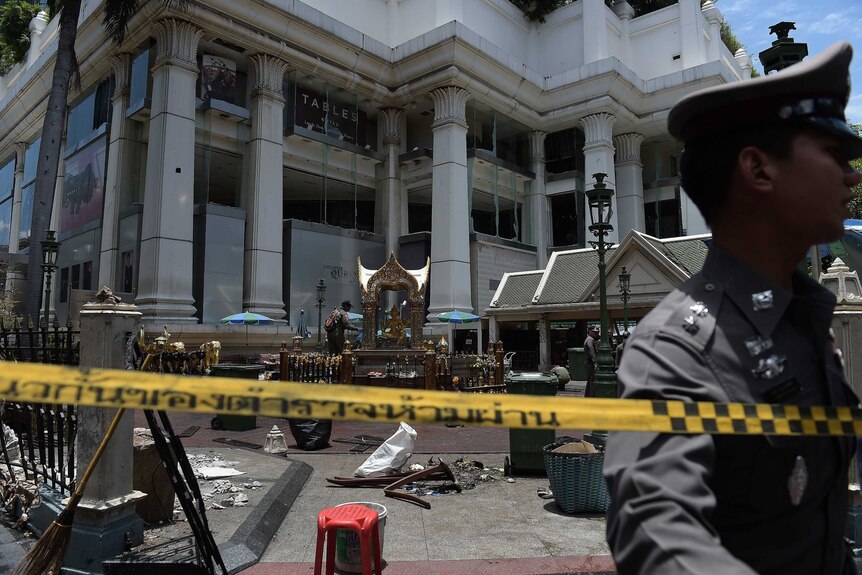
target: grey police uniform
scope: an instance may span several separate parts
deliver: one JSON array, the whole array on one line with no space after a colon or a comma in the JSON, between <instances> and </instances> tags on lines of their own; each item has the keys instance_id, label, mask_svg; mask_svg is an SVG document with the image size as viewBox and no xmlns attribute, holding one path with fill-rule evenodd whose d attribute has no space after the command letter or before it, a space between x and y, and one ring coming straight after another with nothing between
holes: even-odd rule
<instances>
[{"instance_id":1,"label":"grey police uniform","mask_svg":"<svg viewBox=\"0 0 862 575\"><path fill-rule=\"evenodd\" d=\"M674 574L679 573L787 574L840 573L846 555L842 536L847 516L847 468L856 440L844 438L696 435L620 432L609 435L604 469L612 500L606 535L620 573ZM702 270L670 295L638 325L637 331L628 341L618 376L622 397L634 399L675 399L697 401L774 403L801 405L854 405L858 402L845 380L829 329L835 296L800 272L794 273L794 294L785 291L713 245Z\"/></svg>"}]
</instances>

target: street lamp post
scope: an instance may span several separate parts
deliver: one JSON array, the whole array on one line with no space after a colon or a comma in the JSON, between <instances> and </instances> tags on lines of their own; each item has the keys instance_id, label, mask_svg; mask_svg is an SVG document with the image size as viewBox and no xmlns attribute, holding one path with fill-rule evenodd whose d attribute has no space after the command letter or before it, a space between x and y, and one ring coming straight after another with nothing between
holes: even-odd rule
<instances>
[{"instance_id":1,"label":"street lamp post","mask_svg":"<svg viewBox=\"0 0 862 575\"><path fill-rule=\"evenodd\" d=\"M616 397L616 377L614 371L614 364L609 341L609 323L607 303L605 252L613 245L605 241L605 237L614 229L610 223L612 214L612 198L615 192L602 182L607 175L603 173L596 173L592 175L596 181L592 190L586 192L590 209L590 213L592 224L589 229L599 240L590 244L598 249L598 257L600 308L600 339L597 346L596 397Z\"/></svg>"},{"instance_id":2,"label":"street lamp post","mask_svg":"<svg viewBox=\"0 0 862 575\"><path fill-rule=\"evenodd\" d=\"M41 268L45 277L44 298L44 320L46 328L50 326L50 316L51 286L52 276L56 266L58 251L60 244L56 239L54 230L48 230L46 233L46 239L40 242L42 247L43 261Z\"/></svg>"},{"instance_id":3,"label":"street lamp post","mask_svg":"<svg viewBox=\"0 0 862 575\"><path fill-rule=\"evenodd\" d=\"M625 266L622 266L622 269L618 276L620 293L623 304L624 318L624 332L628 332L628 310L627 305L630 298L630 286L631 274L627 271Z\"/></svg>"},{"instance_id":4,"label":"street lamp post","mask_svg":"<svg viewBox=\"0 0 862 575\"><path fill-rule=\"evenodd\" d=\"M316 348L318 352L322 352L324 345L321 338L321 333L323 328L322 319L322 311L325 305L325 297L326 286L322 277L316 287L316 306L318 310L318 335Z\"/></svg>"}]
</instances>

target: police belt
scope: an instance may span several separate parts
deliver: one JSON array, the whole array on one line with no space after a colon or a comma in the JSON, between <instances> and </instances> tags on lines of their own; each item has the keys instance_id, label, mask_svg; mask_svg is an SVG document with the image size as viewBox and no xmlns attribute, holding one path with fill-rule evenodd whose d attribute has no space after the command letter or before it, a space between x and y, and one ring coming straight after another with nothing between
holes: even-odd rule
<instances>
[{"instance_id":1,"label":"police belt","mask_svg":"<svg viewBox=\"0 0 862 575\"><path fill-rule=\"evenodd\" d=\"M862 435L862 410L856 407L809 406L563 397L511 394L482 394L404 389L390 389L350 385L331 385L146 373L131 371L81 368L0 361L0 399L9 402L68 404L109 408L125 408L280 417L422 424L448 424L535 429L592 429L694 434L772 435L823 436Z\"/></svg>"}]
</instances>

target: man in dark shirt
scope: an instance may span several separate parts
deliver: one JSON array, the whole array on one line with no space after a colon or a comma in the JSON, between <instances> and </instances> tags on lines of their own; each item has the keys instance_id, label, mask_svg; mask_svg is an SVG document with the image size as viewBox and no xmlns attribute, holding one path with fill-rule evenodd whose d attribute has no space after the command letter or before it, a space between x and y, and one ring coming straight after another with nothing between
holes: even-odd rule
<instances>
[{"instance_id":1,"label":"man in dark shirt","mask_svg":"<svg viewBox=\"0 0 862 575\"><path fill-rule=\"evenodd\" d=\"M859 404L847 384L829 328L836 298L797 268L812 245L840 239L853 188L862 178L847 162L862 155L862 140L847 128L843 112L849 95L850 44L840 42L815 57L776 74L699 91L680 100L669 114L669 132L686 144L681 160L681 184L712 228L714 238L702 271L678 288L638 324L637 332L629 339L618 377L623 398L841 406ZM611 497L606 535L620 574L838 574L855 572L843 539L847 513L848 463L854 451L855 438L676 434L619 432L609 435L604 469Z\"/></svg>"}]
</instances>

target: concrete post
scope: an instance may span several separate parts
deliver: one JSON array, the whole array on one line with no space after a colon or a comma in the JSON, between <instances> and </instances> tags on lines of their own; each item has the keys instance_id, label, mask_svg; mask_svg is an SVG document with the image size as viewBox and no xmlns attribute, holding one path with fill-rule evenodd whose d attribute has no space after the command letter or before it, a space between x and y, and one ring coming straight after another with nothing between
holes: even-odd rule
<instances>
[{"instance_id":1,"label":"concrete post","mask_svg":"<svg viewBox=\"0 0 862 575\"><path fill-rule=\"evenodd\" d=\"M387 259L390 253L394 253L398 257L399 238L401 234L402 196L402 188L398 158L401 148L401 122L403 115L403 110L399 108L386 108L379 111L379 121L382 127L384 151L383 213L385 245L385 252Z\"/></svg>"},{"instance_id":2,"label":"concrete post","mask_svg":"<svg viewBox=\"0 0 862 575\"><path fill-rule=\"evenodd\" d=\"M609 57L608 42L608 30L606 12L607 8L603 0L582 0L582 6L583 14L582 18L583 24L583 43L584 65Z\"/></svg>"},{"instance_id":3,"label":"concrete post","mask_svg":"<svg viewBox=\"0 0 862 575\"><path fill-rule=\"evenodd\" d=\"M616 162L615 166L616 178L616 200L619 210L618 219L619 229L617 230L618 238L623 239L633 229L643 232L645 228L645 223L643 197L643 166L641 162L640 147L645 136L637 133L626 133L613 138L616 151Z\"/></svg>"},{"instance_id":4,"label":"concrete post","mask_svg":"<svg viewBox=\"0 0 862 575\"><path fill-rule=\"evenodd\" d=\"M851 271L840 258L836 258L827 271L819 276L818 281L836 296L837 303L832 320L832 331L834 335L836 347L842 352L845 376L853 391L859 396L862 391L862 358L857 350L862 349L862 289L857 271ZM858 488L850 491L850 507L848 513L848 536L857 542L862 540L862 496ZM859 485L858 462L854 459L849 468L849 483Z\"/></svg>"},{"instance_id":5,"label":"concrete post","mask_svg":"<svg viewBox=\"0 0 862 575\"><path fill-rule=\"evenodd\" d=\"M679 0L680 20L681 58L682 69L689 69L704 63L705 59L703 36L704 35L703 22L699 0Z\"/></svg>"},{"instance_id":6,"label":"concrete post","mask_svg":"<svg viewBox=\"0 0 862 575\"><path fill-rule=\"evenodd\" d=\"M147 321L170 323L196 322L192 283L193 249L192 245L194 185L195 104L198 70L196 60L198 42L204 32L186 21L168 18L154 23L153 30L156 40L157 55L153 69L153 87L148 145L140 253L139 291L136 302Z\"/></svg>"},{"instance_id":7,"label":"concrete post","mask_svg":"<svg viewBox=\"0 0 862 575\"><path fill-rule=\"evenodd\" d=\"M101 572L102 561L121 553L129 540L133 546L143 542L143 521L135 513L136 502L147 495L132 488L133 472L133 412L129 410L125 413L89 481L77 510L69 548L65 561L68 567L88 572ZM112 305L90 303L84 305L80 315L81 333L81 367L121 369L125 368L125 349L129 337L138 331L141 315L133 305L124 304ZM116 409L80 407L78 411L78 428L76 443L78 465L76 475L81 477L114 417Z\"/></svg>"},{"instance_id":8,"label":"concrete post","mask_svg":"<svg viewBox=\"0 0 862 575\"><path fill-rule=\"evenodd\" d=\"M531 167L536 176L530 185L528 194L525 200L530 207L531 220L530 225L531 235L529 239L537 248L537 260L536 265L537 269L543 269L548 263L548 244L550 229L548 221L548 209L546 191L545 153L544 144L547 133L539 130L529 132Z\"/></svg>"},{"instance_id":9,"label":"concrete post","mask_svg":"<svg viewBox=\"0 0 862 575\"><path fill-rule=\"evenodd\" d=\"M489 315L489 329L488 338L489 344L499 341L499 337L497 317L494 315Z\"/></svg>"},{"instance_id":10,"label":"concrete post","mask_svg":"<svg viewBox=\"0 0 862 575\"><path fill-rule=\"evenodd\" d=\"M617 0L611 7L612 11L620 18L621 24L621 58L622 62L633 69L632 58L631 40L629 26L630 20L635 17L635 10L626 0Z\"/></svg>"},{"instance_id":11,"label":"concrete post","mask_svg":"<svg viewBox=\"0 0 862 575\"><path fill-rule=\"evenodd\" d=\"M433 146L432 197L432 228L438 232L432 233L430 265L431 288L428 319L435 322L437 313L454 310L472 312L470 276L469 227L469 208L468 195L471 191L467 176L466 132L466 102L470 94L462 88L449 86L433 90L431 96L434 101Z\"/></svg>"},{"instance_id":12,"label":"concrete post","mask_svg":"<svg viewBox=\"0 0 862 575\"><path fill-rule=\"evenodd\" d=\"M609 188L616 188L616 181L614 161L614 146L612 138L613 125L616 119L614 115L603 112L587 116L580 119L585 135L584 155L585 159L585 191L591 189L595 181L593 177L594 173L605 173L608 177L604 180ZM606 237L606 241L614 244L618 243L618 223L617 194L615 193L612 200L613 213L611 223L613 231ZM586 222L585 229L588 229L590 223L589 208L585 194L580 211Z\"/></svg>"},{"instance_id":13,"label":"concrete post","mask_svg":"<svg viewBox=\"0 0 862 575\"><path fill-rule=\"evenodd\" d=\"M125 116L129 102L130 70L131 56L127 53L120 53L111 58L111 63L115 78L115 89L112 99L112 117L111 121L107 171L104 189L104 206L102 222L101 243L97 287L116 285L119 278L118 269L118 229L121 198L120 188L128 180L121 175L129 148L129 127Z\"/></svg>"},{"instance_id":14,"label":"concrete post","mask_svg":"<svg viewBox=\"0 0 862 575\"><path fill-rule=\"evenodd\" d=\"M282 218L283 192L283 122L284 99L282 93L283 77L288 64L281 59L265 54L258 54L249 59L254 68L255 76L251 101L252 124L249 145L249 191L245 237L243 306L245 310L264 315L279 320L285 317L282 284L283 250Z\"/></svg>"},{"instance_id":15,"label":"concrete post","mask_svg":"<svg viewBox=\"0 0 862 575\"><path fill-rule=\"evenodd\" d=\"M722 41L720 37L720 28L723 18L712 0L708 0L701 5L701 10L709 25L709 29L710 43L708 53L708 61L716 61L720 60L720 49Z\"/></svg>"}]
</instances>

